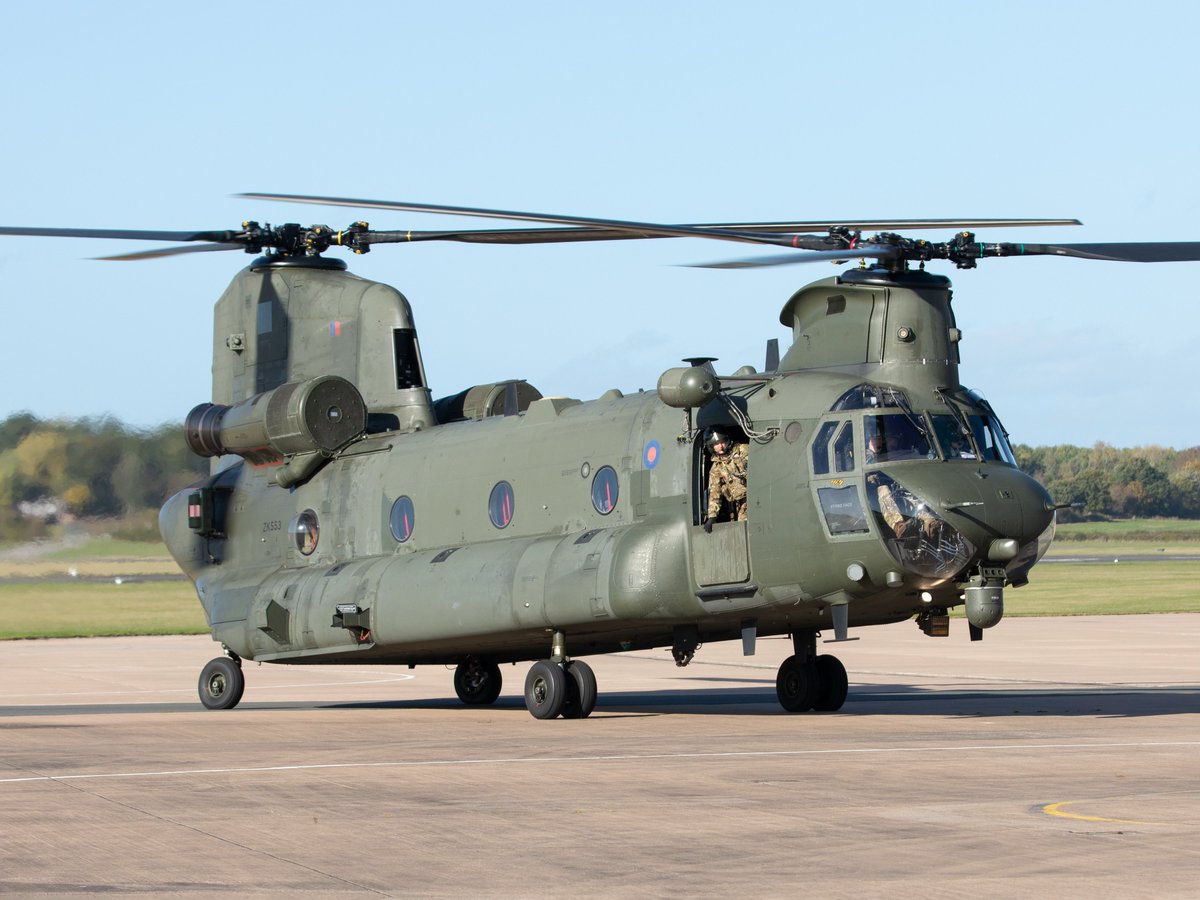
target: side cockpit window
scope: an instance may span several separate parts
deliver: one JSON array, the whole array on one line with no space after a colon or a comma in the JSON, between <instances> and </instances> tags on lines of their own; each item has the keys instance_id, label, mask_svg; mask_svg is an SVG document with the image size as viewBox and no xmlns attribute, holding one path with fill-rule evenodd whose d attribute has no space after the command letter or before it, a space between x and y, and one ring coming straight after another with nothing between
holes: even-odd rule
<instances>
[{"instance_id":1,"label":"side cockpit window","mask_svg":"<svg viewBox=\"0 0 1200 900\"><path fill-rule=\"evenodd\" d=\"M847 472L853 470L855 466L854 453L854 429L852 423L846 423L839 433L834 445L835 468L837 472Z\"/></svg>"},{"instance_id":2,"label":"side cockpit window","mask_svg":"<svg viewBox=\"0 0 1200 900\"><path fill-rule=\"evenodd\" d=\"M813 475L828 475L832 470L839 473L852 471L855 467L854 440L854 427L852 423L835 421L822 423L812 445ZM831 448L832 450L832 468L831 465Z\"/></svg>"},{"instance_id":3,"label":"side cockpit window","mask_svg":"<svg viewBox=\"0 0 1200 900\"><path fill-rule=\"evenodd\" d=\"M827 422L822 424L812 445L813 475L824 475L830 473L829 448L829 443L839 423L835 422Z\"/></svg>"}]
</instances>

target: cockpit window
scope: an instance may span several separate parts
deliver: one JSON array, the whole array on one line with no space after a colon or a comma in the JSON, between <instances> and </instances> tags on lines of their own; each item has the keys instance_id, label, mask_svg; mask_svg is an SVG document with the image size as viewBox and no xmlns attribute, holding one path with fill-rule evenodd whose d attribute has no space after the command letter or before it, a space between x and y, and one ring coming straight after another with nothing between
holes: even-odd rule
<instances>
[{"instance_id":1,"label":"cockpit window","mask_svg":"<svg viewBox=\"0 0 1200 900\"><path fill-rule=\"evenodd\" d=\"M977 451L971 441L969 433L963 430L955 416L943 414L932 414L933 428L944 458L949 460L960 459L966 459L973 460L977 459Z\"/></svg>"},{"instance_id":2,"label":"cockpit window","mask_svg":"<svg viewBox=\"0 0 1200 900\"><path fill-rule=\"evenodd\" d=\"M930 459L935 457L926 434L923 420L915 416L906 414L888 414L863 417L867 449L866 460L867 464L917 459Z\"/></svg>"},{"instance_id":3,"label":"cockpit window","mask_svg":"<svg viewBox=\"0 0 1200 900\"><path fill-rule=\"evenodd\" d=\"M992 416L984 415L969 415L968 419L972 432L985 460L1004 462L1015 467L1016 463L1015 458L999 424Z\"/></svg>"},{"instance_id":4,"label":"cockpit window","mask_svg":"<svg viewBox=\"0 0 1200 900\"><path fill-rule=\"evenodd\" d=\"M974 449L983 460L1000 462L1016 467L1016 460L1008 441L1006 432L988 401L978 391L961 388L951 391L937 389L943 401L954 413L959 425L959 429L968 428L975 443ZM981 409L983 414L976 413L968 414L963 407Z\"/></svg>"}]
</instances>

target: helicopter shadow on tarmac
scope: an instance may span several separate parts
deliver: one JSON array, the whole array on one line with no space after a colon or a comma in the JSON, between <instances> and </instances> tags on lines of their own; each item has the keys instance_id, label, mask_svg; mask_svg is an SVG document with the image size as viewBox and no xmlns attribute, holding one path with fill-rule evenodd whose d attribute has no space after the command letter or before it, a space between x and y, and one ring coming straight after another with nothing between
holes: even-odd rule
<instances>
[{"instance_id":1,"label":"helicopter shadow on tarmac","mask_svg":"<svg viewBox=\"0 0 1200 900\"><path fill-rule=\"evenodd\" d=\"M1059 717L1088 716L1126 718L1194 713L1200 706L1200 685L1180 687L1072 687L1068 690L1044 689L980 690L973 688L958 690L930 690L903 684L874 685L869 691L851 692L844 707L836 713L789 713L779 708L773 685L763 681L761 688L724 687L648 692L622 691L605 692L596 705L596 715L659 715L826 716L839 715L939 716L964 718L1042 715ZM458 709L472 711L453 697L340 704L316 704L314 708L343 709ZM517 710L525 708L519 696L502 696L491 709Z\"/></svg>"},{"instance_id":2,"label":"helicopter shadow on tarmac","mask_svg":"<svg viewBox=\"0 0 1200 900\"><path fill-rule=\"evenodd\" d=\"M658 691L610 691L601 696L595 709L599 717L636 715L843 716L925 716L958 718L1026 716L1132 718L1186 714L1200 710L1200 685L1178 685L1167 687L1119 686L1070 686L1066 688L1024 688L981 690L975 687L931 690L908 684L877 684L851 691L845 706L836 713L788 713L779 708L773 685L763 679L760 687L720 687ZM368 710L458 710L465 714L487 711L515 712L525 709L521 695L504 695L488 707L464 706L456 697L350 702L325 701L245 702L238 708L243 711L297 710L361 711ZM0 706L0 730L6 718L118 714L195 713L201 710L191 703ZM760 684L757 679L726 679L743 683Z\"/></svg>"}]
</instances>

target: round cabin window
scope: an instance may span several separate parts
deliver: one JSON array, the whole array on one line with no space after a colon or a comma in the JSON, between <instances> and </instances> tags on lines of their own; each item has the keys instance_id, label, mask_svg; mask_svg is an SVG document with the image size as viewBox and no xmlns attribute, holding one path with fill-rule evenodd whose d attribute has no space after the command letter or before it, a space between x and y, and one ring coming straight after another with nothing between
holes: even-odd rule
<instances>
[{"instance_id":1,"label":"round cabin window","mask_svg":"<svg viewBox=\"0 0 1200 900\"><path fill-rule=\"evenodd\" d=\"M319 536L319 526L317 514L311 509L307 509L294 518L288 527L297 550L305 556L311 555L317 547Z\"/></svg>"},{"instance_id":2,"label":"round cabin window","mask_svg":"<svg viewBox=\"0 0 1200 900\"><path fill-rule=\"evenodd\" d=\"M414 507L412 499L406 495L398 498L392 506L390 517L390 529L396 541L402 543L406 541L411 537L414 525Z\"/></svg>"},{"instance_id":3,"label":"round cabin window","mask_svg":"<svg viewBox=\"0 0 1200 900\"><path fill-rule=\"evenodd\" d=\"M591 496L594 507L601 515L607 515L612 512L616 505L618 498L618 481L616 473L612 467L607 465L598 469L592 483Z\"/></svg>"},{"instance_id":4,"label":"round cabin window","mask_svg":"<svg viewBox=\"0 0 1200 900\"><path fill-rule=\"evenodd\" d=\"M505 481L501 481L493 487L489 500L489 517L493 525L497 528L503 529L511 522L514 511L514 494L511 485Z\"/></svg>"}]
</instances>

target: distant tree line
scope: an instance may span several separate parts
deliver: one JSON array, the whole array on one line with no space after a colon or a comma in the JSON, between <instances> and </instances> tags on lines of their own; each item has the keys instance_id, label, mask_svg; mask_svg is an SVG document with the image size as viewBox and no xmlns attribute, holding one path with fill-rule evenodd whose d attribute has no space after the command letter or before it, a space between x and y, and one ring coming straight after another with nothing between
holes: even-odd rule
<instances>
[{"instance_id":1,"label":"distant tree line","mask_svg":"<svg viewBox=\"0 0 1200 900\"><path fill-rule=\"evenodd\" d=\"M1044 484L1056 502L1079 504L1076 509L1059 511L1059 521L1075 521L1112 518L1149 517L1200 518L1200 446L1180 451L1154 446L1123 449L1099 443L1090 448L1062 445L1043 447L1016 446L1014 450L1020 467Z\"/></svg>"},{"instance_id":2,"label":"distant tree line","mask_svg":"<svg viewBox=\"0 0 1200 900\"><path fill-rule=\"evenodd\" d=\"M73 517L113 517L159 507L166 498L207 473L209 464L186 449L180 424L166 424L151 430L136 430L114 419L42 420L29 413L17 413L0 422L0 539L24 539L44 533L51 524ZM1060 521L1137 517L1200 518L1200 446L1181 451L1153 446L1122 450L1100 442L1089 448L1064 445L1044 447L1016 446L1015 451L1020 467L1043 483L1057 502L1079 504L1077 509L1059 511Z\"/></svg>"},{"instance_id":3,"label":"distant tree line","mask_svg":"<svg viewBox=\"0 0 1200 900\"><path fill-rule=\"evenodd\" d=\"M27 539L44 533L51 524L75 517L112 517L158 507L169 496L208 472L208 462L194 455L185 445L181 424L167 424L151 430L135 430L112 418L44 421L29 413L17 413L0 422L0 539Z\"/></svg>"}]
</instances>

